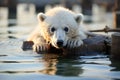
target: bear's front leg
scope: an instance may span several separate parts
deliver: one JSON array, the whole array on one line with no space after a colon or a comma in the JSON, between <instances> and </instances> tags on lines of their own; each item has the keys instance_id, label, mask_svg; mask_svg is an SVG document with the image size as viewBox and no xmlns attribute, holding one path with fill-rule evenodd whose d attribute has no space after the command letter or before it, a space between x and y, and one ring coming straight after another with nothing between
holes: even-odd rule
<instances>
[{"instance_id":1,"label":"bear's front leg","mask_svg":"<svg viewBox=\"0 0 120 80\"><path fill-rule=\"evenodd\" d=\"M83 43L83 41L82 40L78 38L79 39L69 39L67 42L67 48L73 48L80 47Z\"/></svg>"},{"instance_id":2,"label":"bear's front leg","mask_svg":"<svg viewBox=\"0 0 120 80\"><path fill-rule=\"evenodd\" d=\"M33 42L34 42L33 48L32 46L33 50L33 51L38 52L45 51L49 48L47 48L48 44L43 40L42 41L41 37L36 38Z\"/></svg>"}]
</instances>

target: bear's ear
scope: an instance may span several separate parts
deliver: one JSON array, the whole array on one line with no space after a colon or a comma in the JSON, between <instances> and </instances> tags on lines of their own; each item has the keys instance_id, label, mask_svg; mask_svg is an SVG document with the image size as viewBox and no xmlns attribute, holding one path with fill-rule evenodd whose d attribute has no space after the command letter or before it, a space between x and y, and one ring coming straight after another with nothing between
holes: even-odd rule
<instances>
[{"instance_id":1,"label":"bear's ear","mask_svg":"<svg viewBox=\"0 0 120 80\"><path fill-rule=\"evenodd\" d=\"M77 14L76 16L75 14L75 19L78 24L83 20L83 14Z\"/></svg>"},{"instance_id":2,"label":"bear's ear","mask_svg":"<svg viewBox=\"0 0 120 80\"><path fill-rule=\"evenodd\" d=\"M46 17L44 13L39 13L37 16L38 20L42 22L43 21L44 21Z\"/></svg>"}]
</instances>

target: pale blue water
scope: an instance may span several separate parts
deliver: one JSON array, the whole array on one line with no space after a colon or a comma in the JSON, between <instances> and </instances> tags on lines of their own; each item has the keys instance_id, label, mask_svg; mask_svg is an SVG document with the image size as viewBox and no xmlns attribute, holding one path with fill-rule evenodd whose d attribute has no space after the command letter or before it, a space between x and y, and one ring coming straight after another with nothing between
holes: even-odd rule
<instances>
[{"instance_id":1,"label":"pale blue water","mask_svg":"<svg viewBox=\"0 0 120 80\"><path fill-rule=\"evenodd\" d=\"M57 55L52 55L55 56L51 59L50 60L47 56L51 57L48 55L37 54L34 52L30 50L28 51L22 51L21 47L22 45L23 40L26 38L30 29L29 27L22 26L4 27L6 26L2 27L1 26L0 33L0 80L120 80L120 61L113 61L109 59L108 55L104 55L88 56L79 56L76 58L69 59L65 58L60 58L58 59L54 57Z\"/></svg>"}]
</instances>

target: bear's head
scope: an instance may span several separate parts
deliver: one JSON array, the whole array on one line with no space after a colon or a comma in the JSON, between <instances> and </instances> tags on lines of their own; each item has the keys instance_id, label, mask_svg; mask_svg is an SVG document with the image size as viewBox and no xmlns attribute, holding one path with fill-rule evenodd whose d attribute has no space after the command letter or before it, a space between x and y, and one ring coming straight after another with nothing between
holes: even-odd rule
<instances>
[{"instance_id":1,"label":"bear's head","mask_svg":"<svg viewBox=\"0 0 120 80\"><path fill-rule=\"evenodd\" d=\"M54 8L44 14L45 13L40 13L38 14L38 18L40 26L39 25L40 29L40 32L44 39L48 42L53 46L56 48L61 48L65 46L66 46L67 42L67 40L71 39L72 38L73 38L78 35L79 22L80 23L82 19L82 14L76 14L69 10L61 7L56 7L58 8Z\"/></svg>"}]
</instances>

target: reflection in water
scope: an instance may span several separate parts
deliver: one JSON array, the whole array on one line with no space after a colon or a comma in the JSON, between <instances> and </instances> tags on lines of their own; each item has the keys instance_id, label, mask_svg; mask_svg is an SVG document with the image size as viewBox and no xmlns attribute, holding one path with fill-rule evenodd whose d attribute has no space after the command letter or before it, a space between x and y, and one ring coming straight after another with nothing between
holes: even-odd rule
<instances>
[{"instance_id":1,"label":"reflection in water","mask_svg":"<svg viewBox=\"0 0 120 80\"><path fill-rule=\"evenodd\" d=\"M71 60L69 56L69 60L66 56L64 58L64 56L61 58L60 54L54 53L56 54L52 53L53 54L49 53L45 53L47 54L43 54L42 57L42 58L44 62L44 69L38 72L40 72L46 74L53 75L68 76L79 76L79 74L82 74L83 70L81 69L80 64L84 62L81 62L78 60L74 58L74 60L72 56ZM76 65L79 65L79 67L74 66Z\"/></svg>"},{"instance_id":2,"label":"reflection in water","mask_svg":"<svg viewBox=\"0 0 120 80\"><path fill-rule=\"evenodd\" d=\"M44 69L38 72L40 72L45 74L54 75L55 75L57 71L57 66L56 68L57 64L57 61L58 63L57 59L46 59L48 60L44 60Z\"/></svg>"},{"instance_id":3,"label":"reflection in water","mask_svg":"<svg viewBox=\"0 0 120 80\"><path fill-rule=\"evenodd\" d=\"M42 54L42 59L44 63L44 69L38 72L50 75L56 75L57 69L58 71L57 67L59 60L58 61L59 55L60 54L55 53L57 54L51 53L44 53L46 54Z\"/></svg>"},{"instance_id":4,"label":"reflection in water","mask_svg":"<svg viewBox=\"0 0 120 80\"><path fill-rule=\"evenodd\" d=\"M68 76L77 76L83 72L83 71L80 66L79 67L73 66L76 65L80 65L82 63L78 61L80 60L72 59L68 58L70 59L64 59L67 57L63 58L64 57L60 58L59 57L58 58L59 54L57 56L57 52L56 54L46 53L48 54L43 54L43 56L41 57L43 57L45 69L39 72L41 72L45 74L53 75Z\"/></svg>"},{"instance_id":5,"label":"reflection in water","mask_svg":"<svg viewBox=\"0 0 120 80\"><path fill-rule=\"evenodd\" d=\"M57 66L58 70L57 69L56 75L67 76L72 76L70 77L74 76L78 76L83 73L83 69L81 67L81 63L78 61L71 60L65 61L63 60L62 62L61 60ZM79 65L80 66L75 66L75 65ZM69 63L69 64L68 65L68 63Z\"/></svg>"}]
</instances>

